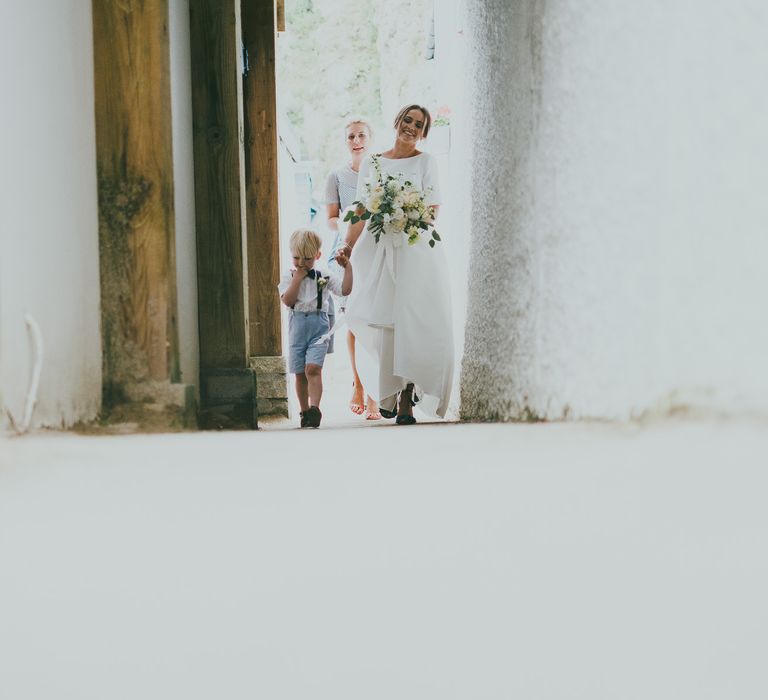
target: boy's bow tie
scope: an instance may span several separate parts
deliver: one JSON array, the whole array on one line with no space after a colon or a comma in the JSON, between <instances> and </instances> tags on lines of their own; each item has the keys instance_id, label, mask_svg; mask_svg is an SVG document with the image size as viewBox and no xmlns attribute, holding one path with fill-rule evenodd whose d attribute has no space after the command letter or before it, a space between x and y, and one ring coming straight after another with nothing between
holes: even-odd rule
<instances>
[{"instance_id":1,"label":"boy's bow tie","mask_svg":"<svg viewBox=\"0 0 768 700\"><path fill-rule=\"evenodd\" d=\"M307 271L307 276L311 279L315 279L315 278L320 276L320 272L314 269L311 269Z\"/></svg>"}]
</instances>

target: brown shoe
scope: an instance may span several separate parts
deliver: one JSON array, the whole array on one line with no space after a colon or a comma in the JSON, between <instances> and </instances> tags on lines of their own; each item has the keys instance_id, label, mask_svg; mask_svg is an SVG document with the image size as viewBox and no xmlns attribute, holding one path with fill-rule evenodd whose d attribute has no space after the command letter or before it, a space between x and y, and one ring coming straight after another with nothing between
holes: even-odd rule
<instances>
[{"instance_id":1,"label":"brown shoe","mask_svg":"<svg viewBox=\"0 0 768 700\"><path fill-rule=\"evenodd\" d=\"M318 428L321 422L322 414L319 408L315 406L310 406L308 410L304 412L303 416L303 420L306 420L307 424L307 427Z\"/></svg>"}]
</instances>

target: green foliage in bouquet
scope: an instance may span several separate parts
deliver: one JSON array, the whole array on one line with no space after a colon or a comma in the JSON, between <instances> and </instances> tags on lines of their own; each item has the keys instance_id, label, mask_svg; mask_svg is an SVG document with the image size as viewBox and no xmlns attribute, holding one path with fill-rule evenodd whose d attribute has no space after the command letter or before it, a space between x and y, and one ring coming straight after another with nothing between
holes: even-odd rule
<instances>
[{"instance_id":1,"label":"green foliage in bouquet","mask_svg":"<svg viewBox=\"0 0 768 700\"><path fill-rule=\"evenodd\" d=\"M421 238L423 232L432 232L428 242L431 248L441 239L433 225L435 213L434 208L426 204L426 193L418 188L400 174L383 176L378 159L375 155L372 160L377 178L365 184L366 194L362 201L353 202L354 209L347 212L344 221L354 224L360 221L368 221L368 229L374 236L377 244L382 235L393 236L393 245L398 246L403 236L407 237L408 245L415 245Z\"/></svg>"}]
</instances>

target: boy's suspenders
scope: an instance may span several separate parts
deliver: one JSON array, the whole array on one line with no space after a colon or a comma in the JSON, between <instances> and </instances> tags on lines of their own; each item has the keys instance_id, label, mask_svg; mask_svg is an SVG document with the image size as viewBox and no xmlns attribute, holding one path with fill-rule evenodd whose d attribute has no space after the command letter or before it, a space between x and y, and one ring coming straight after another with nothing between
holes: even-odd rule
<instances>
[{"instance_id":1,"label":"boy's suspenders","mask_svg":"<svg viewBox=\"0 0 768 700\"><path fill-rule=\"evenodd\" d=\"M316 309L318 313L322 310L322 291L321 280L323 278L319 271L315 271L315 277L317 293L317 302ZM295 304L289 308L293 309L295 308ZM327 284L328 277L325 277Z\"/></svg>"}]
</instances>

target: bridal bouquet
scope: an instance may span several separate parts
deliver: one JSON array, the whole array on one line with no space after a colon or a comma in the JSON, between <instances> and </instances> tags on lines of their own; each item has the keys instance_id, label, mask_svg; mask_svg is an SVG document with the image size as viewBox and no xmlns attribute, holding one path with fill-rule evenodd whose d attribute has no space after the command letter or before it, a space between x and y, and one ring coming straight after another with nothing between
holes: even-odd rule
<instances>
[{"instance_id":1,"label":"bridal bouquet","mask_svg":"<svg viewBox=\"0 0 768 700\"><path fill-rule=\"evenodd\" d=\"M420 240L422 232L432 232L428 242L431 248L441 239L433 227L434 209L426 204L426 193L420 190L401 174L383 176L378 159L375 155L372 160L376 175L375 179L365 184L366 195L363 201L353 202L353 209L347 212L344 221L354 223L361 221L368 221L368 228L373 234L377 243L382 235L392 236L392 242L395 247L399 247L406 236L409 245L414 245Z\"/></svg>"}]
</instances>

